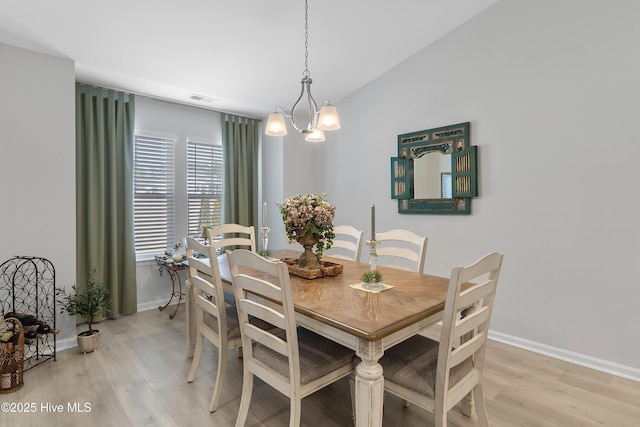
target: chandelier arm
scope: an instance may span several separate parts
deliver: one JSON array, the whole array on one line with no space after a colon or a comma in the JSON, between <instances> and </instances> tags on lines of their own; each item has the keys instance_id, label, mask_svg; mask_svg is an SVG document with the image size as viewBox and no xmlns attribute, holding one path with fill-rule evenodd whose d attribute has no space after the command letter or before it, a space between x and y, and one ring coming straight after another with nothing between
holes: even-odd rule
<instances>
[{"instance_id":1,"label":"chandelier arm","mask_svg":"<svg viewBox=\"0 0 640 427\"><path fill-rule=\"evenodd\" d=\"M308 113L308 117L309 123L307 129L310 132L316 127L317 121L319 115L319 111L315 100L311 94L310 87L311 80L309 78L309 85L307 85L307 99L309 107Z\"/></svg>"},{"instance_id":2,"label":"chandelier arm","mask_svg":"<svg viewBox=\"0 0 640 427\"><path fill-rule=\"evenodd\" d=\"M291 115L286 112L283 107L276 107L274 111L274 112L282 114L284 117L291 118Z\"/></svg>"},{"instance_id":3,"label":"chandelier arm","mask_svg":"<svg viewBox=\"0 0 640 427\"><path fill-rule=\"evenodd\" d=\"M304 77L301 82L301 91L299 96L292 108L290 116L285 114L285 116L290 118L293 127L299 132L305 133L310 133L316 124L319 113L316 103L310 92L310 85L312 81L309 77ZM307 100L309 109L308 116L309 121L305 129L303 128L296 123L295 113L299 106L305 94L305 90L307 94Z\"/></svg>"}]
</instances>

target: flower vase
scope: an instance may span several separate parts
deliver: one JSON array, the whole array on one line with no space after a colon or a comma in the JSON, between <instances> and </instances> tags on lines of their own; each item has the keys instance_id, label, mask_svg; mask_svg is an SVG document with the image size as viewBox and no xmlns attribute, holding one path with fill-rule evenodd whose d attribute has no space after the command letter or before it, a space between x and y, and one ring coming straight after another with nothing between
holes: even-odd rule
<instances>
[{"instance_id":1,"label":"flower vase","mask_svg":"<svg viewBox=\"0 0 640 427\"><path fill-rule=\"evenodd\" d=\"M297 240L304 248L304 252L300 256L298 260L298 266L301 268L311 270L320 268L320 264L317 255L314 253L313 248L320 240L320 236L317 234L310 231L306 231L304 235L300 236Z\"/></svg>"}]
</instances>

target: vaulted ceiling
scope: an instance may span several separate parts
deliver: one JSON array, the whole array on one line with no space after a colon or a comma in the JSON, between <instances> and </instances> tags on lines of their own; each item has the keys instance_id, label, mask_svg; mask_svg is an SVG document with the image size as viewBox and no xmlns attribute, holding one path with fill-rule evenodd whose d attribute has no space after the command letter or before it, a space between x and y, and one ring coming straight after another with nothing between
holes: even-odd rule
<instances>
[{"instance_id":1,"label":"vaulted ceiling","mask_svg":"<svg viewBox=\"0 0 640 427\"><path fill-rule=\"evenodd\" d=\"M75 60L76 80L216 110L232 112L254 117L264 117L278 105L289 109L298 95L304 66L304 0L180 0L111 0L107 2L80 0L23 0L6 2L0 7L0 42ZM492 5L496 0L309 0L309 69L313 80L312 93L318 102L329 98L334 104ZM198 101L191 99L194 94L210 99Z\"/></svg>"}]
</instances>

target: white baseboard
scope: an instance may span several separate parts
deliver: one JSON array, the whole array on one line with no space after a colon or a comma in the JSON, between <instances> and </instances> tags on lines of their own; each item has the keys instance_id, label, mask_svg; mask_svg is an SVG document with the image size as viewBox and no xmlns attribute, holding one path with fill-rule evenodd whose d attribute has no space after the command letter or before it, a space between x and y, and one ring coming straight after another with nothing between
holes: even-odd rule
<instances>
[{"instance_id":1,"label":"white baseboard","mask_svg":"<svg viewBox=\"0 0 640 427\"><path fill-rule=\"evenodd\" d=\"M70 338L62 340L60 340L56 339L56 352L72 348L77 346L77 340L74 336L74 338Z\"/></svg>"},{"instance_id":2,"label":"white baseboard","mask_svg":"<svg viewBox=\"0 0 640 427\"><path fill-rule=\"evenodd\" d=\"M494 331L489 331L488 337L493 340L555 358L621 377L640 382L640 369L597 358L559 348Z\"/></svg>"},{"instance_id":3,"label":"white baseboard","mask_svg":"<svg viewBox=\"0 0 640 427\"><path fill-rule=\"evenodd\" d=\"M158 308L165 305L167 301L167 298L166 298L155 301L147 302L140 304L137 305L137 310L138 312L151 310L153 309L158 310Z\"/></svg>"}]
</instances>

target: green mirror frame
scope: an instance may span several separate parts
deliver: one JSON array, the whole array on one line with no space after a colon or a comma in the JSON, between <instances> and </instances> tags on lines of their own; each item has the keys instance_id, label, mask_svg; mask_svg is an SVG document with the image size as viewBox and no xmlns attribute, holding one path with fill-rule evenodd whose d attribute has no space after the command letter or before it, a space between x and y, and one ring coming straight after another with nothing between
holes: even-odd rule
<instances>
[{"instance_id":1,"label":"green mirror frame","mask_svg":"<svg viewBox=\"0 0 640 427\"><path fill-rule=\"evenodd\" d=\"M403 134L397 135L398 157L391 157L391 198L398 200L398 213L433 214L471 214L471 198L478 196L477 173L477 146L470 146L470 122ZM451 198L427 199L414 199L414 160L432 152L439 152L443 154L451 154Z\"/></svg>"}]
</instances>

